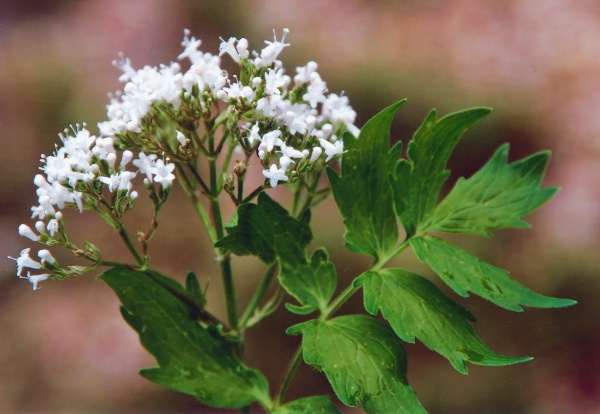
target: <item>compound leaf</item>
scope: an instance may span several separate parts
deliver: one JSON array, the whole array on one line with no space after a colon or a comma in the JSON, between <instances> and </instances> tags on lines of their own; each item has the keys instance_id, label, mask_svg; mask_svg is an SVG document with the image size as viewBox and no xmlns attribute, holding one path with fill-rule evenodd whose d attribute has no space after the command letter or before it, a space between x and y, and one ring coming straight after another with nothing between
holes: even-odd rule
<instances>
[{"instance_id":1,"label":"compound leaf","mask_svg":"<svg viewBox=\"0 0 600 414\"><path fill-rule=\"evenodd\" d=\"M472 233L486 236L491 235L490 230L513 227L517 229L530 226L520 218L534 210L554 196L559 189L555 187L540 188L541 183L550 157L550 151L540 152L510 164L507 163L509 147L506 143L498 149L487 164L469 179L460 178L452 190L438 206L424 227L429 231L457 232Z\"/></svg>"},{"instance_id":2,"label":"compound leaf","mask_svg":"<svg viewBox=\"0 0 600 414\"><path fill-rule=\"evenodd\" d=\"M246 203L239 206L235 217L227 228L228 235L217 242L214 246L228 249L238 255L256 255L265 263L273 263L278 256L280 260L290 263L302 263L305 259L304 247L311 241L312 235L309 227L310 209L298 220L290 216L285 208L280 205L264 193L260 193L257 204Z\"/></svg>"},{"instance_id":3,"label":"compound leaf","mask_svg":"<svg viewBox=\"0 0 600 414\"><path fill-rule=\"evenodd\" d=\"M411 414L426 413L407 381L406 374L406 354L390 327L372 317L364 315L346 315L323 321L314 320L289 328L288 333L294 334L303 333L302 345L304 361L317 369L324 371L337 396L344 404L355 407L359 402L367 413L402 413Z\"/></svg>"},{"instance_id":4,"label":"compound leaf","mask_svg":"<svg viewBox=\"0 0 600 414\"><path fill-rule=\"evenodd\" d=\"M344 150L340 175L330 168L327 171L333 194L344 220L347 231L345 235L346 246L353 251L378 258L391 251L398 240L397 222L392 205L392 195L388 177L392 172L401 150L400 142L390 149L390 129L394 116L398 109L405 101L400 101L390 106L374 116L363 126L358 139L347 133L344 137Z\"/></svg>"},{"instance_id":5,"label":"compound leaf","mask_svg":"<svg viewBox=\"0 0 600 414\"><path fill-rule=\"evenodd\" d=\"M426 216L433 211L438 201L442 186L449 174L446 166L449 158L455 146L465 130L490 113L490 108L474 108L450 114L438 120L437 111L432 110L409 142L407 154L409 159L398 160L392 180L394 204L395 211L409 236L414 234Z\"/></svg>"},{"instance_id":6,"label":"compound leaf","mask_svg":"<svg viewBox=\"0 0 600 414\"><path fill-rule=\"evenodd\" d=\"M534 292L510 278L507 271L485 262L461 249L433 236L411 237L410 243L419 259L427 264L457 293L466 298L469 291L490 301L499 306L512 311L522 311L524 306L543 308L557 308L575 305L575 301L567 299L554 298L541 295Z\"/></svg>"},{"instance_id":7,"label":"compound leaf","mask_svg":"<svg viewBox=\"0 0 600 414\"><path fill-rule=\"evenodd\" d=\"M429 348L447 358L455 369L465 375L468 371L466 362L487 366L503 366L531 360L527 357L509 357L500 355L493 351L478 337L471 323L476 321L471 313L448 298L430 281L420 276L401 269L385 269L377 272L373 271L363 274L355 281L355 285L362 285L364 290L364 302L366 310L375 316L379 309L399 337L406 342L414 343L416 337Z\"/></svg>"},{"instance_id":8,"label":"compound leaf","mask_svg":"<svg viewBox=\"0 0 600 414\"><path fill-rule=\"evenodd\" d=\"M122 268L113 268L103 273L100 277L117 295L122 303L121 312L124 318L132 328L138 332L142 344L154 357L160 366L141 370L140 374L150 380L171 389L195 396L209 406L224 408L240 408L257 401L266 406L270 406L270 400L267 380L260 372L247 367L237 358L236 344L220 336L217 329L208 329L190 316L192 312L189 306L176 296L164 285L156 282L155 275Z\"/></svg>"}]
</instances>

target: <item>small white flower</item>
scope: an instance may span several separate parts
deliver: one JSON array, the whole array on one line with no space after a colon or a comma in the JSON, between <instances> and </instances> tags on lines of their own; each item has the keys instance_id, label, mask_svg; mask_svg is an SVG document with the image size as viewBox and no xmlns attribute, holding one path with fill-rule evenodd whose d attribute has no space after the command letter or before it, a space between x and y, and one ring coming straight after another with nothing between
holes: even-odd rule
<instances>
[{"instance_id":1,"label":"small white flower","mask_svg":"<svg viewBox=\"0 0 600 414\"><path fill-rule=\"evenodd\" d=\"M325 162L328 162L331 158L335 156L343 153L343 142L340 140L335 141L333 144L328 141L323 139L319 139L319 141L325 152L327 156Z\"/></svg>"},{"instance_id":2,"label":"small white flower","mask_svg":"<svg viewBox=\"0 0 600 414\"><path fill-rule=\"evenodd\" d=\"M260 61L258 58L255 62L257 67L263 67L271 65L274 62L285 47L289 46L289 44L284 43L285 37L289 32L289 28L284 28L282 37L280 41L277 41L276 37L275 30L273 31L274 35L274 42L266 41L264 42L268 45L261 52L260 57Z\"/></svg>"},{"instance_id":3,"label":"small white flower","mask_svg":"<svg viewBox=\"0 0 600 414\"><path fill-rule=\"evenodd\" d=\"M238 41L238 39L234 37L230 37L227 41L221 38L221 43L219 47L219 56L222 56L224 54L229 54L236 63L240 63L241 57L239 52L235 46ZM246 49L247 47L247 40L246 42Z\"/></svg>"},{"instance_id":4,"label":"small white flower","mask_svg":"<svg viewBox=\"0 0 600 414\"><path fill-rule=\"evenodd\" d=\"M282 141L281 148L280 146L281 150L280 152L285 156L291 158L304 158L304 153L290 146L288 146L284 143Z\"/></svg>"},{"instance_id":5,"label":"small white flower","mask_svg":"<svg viewBox=\"0 0 600 414\"><path fill-rule=\"evenodd\" d=\"M46 228L51 237L53 237L55 233L59 230L59 221L55 218L50 220L49 221Z\"/></svg>"},{"instance_id":6,"label":"small white flower","mask_svg":"<svg viewBox=\"0 0 600 414\"><path fill-rule=\"evenodd\" d=\"M281 168L283 171L287 171L291 163L296 163L291 158L284 155L279 159L279 163Z\"/></svg>"},{"instance_id":7,"label":"small white flower","mask_svg":"<svg viewBox=\"0 0 600 414\"><path fill-rule=\"evenodd\" d=\"M268 170L263 170L262 173L264 176L270 180L270 186L274 188L277 186L278 181L288 181L288 177L287 177L283 168L278 168L276 164L271 164L270 169Z\"/></svg>"},{"instance_id":8,"label":"small white flower","mask_svg":"<svg viewBox=\"0 0 600 414\"><path fill-rule=\"evenodd\" d=\"M35 290L39 289L38 284L40 282L48 279L49 275L50 274L44 274L32 275L28 272L26 277L29 281L33 286L32 285L33 290ZM25 278L25 277L21 277L21 278Z\"/></svg>"},{"instance_id":9,"label":"small white flower","mask_svg":"<svg viewBox=\"0 0 600 414\"><path fill-rule=\"evenodd\" d=\"M107 185L110 192L113 192L119 190L125 190L130 191L132 187L131 179L135 177L135 173L128 171L122 171L122 172L110 175L110 177L100 177L97 179Z\"/></svg>"},{"instance_id":10,"label":"small white flower","mask_svg":"<svg viewBox=\"0 0 600 414\"><path fill-rule=\"evenodd\" d=\"M272 152L275 145L280 146L283 144L283 141L278 137L282 135L280 130L275 130L267 133L263 135L259 149L263 150L267 152Z\"/></svg>"},{"instance_id":11,"label":"small white flower","mask_svg":"<svg viewBox=\"0 0 600 414\"><path fill-rule=\"evenodd\" d=\"M39 240L39 236L34 233L32 229L28 226L24 224L21 224L18 229L19 235L20 235L29 239L33 241L37 241Z\"/></svg>"},{"instance_id":12,"label":"small white flower","mask_svg":"<svg viewBox=\"0 0 600 414\"><path fill-rule=\"evenodd\" d=\"M133 165L136 166L141 174L145 174L149 182L152 182L152 170L156 164L157 155L153 154L147 155L140 151L139 155L139 159L133 160Z\"/></svg>"},{"instance_id":13,"label":"small white flower","mask_svg":"<svg viewBox=\"0 0 600 414\"><path fill-rule=\"evenodd\" d=\"M24 268L38 269L42 268L42 264L30 258L29 255L30 248L26 248L21 251L20 255L17 259L8 256L9 259L16 261L17 265L17 277L23 277L22 272Z\"/></svg>"},{"instance_id":14,"label":"small white flower","mask_svg":"<svg viewBox=\"0 0 600 414\"><path fill-rule=\"evenodd\" d=\"M161 184L162 187L165 188L171 186L174 179L175 179L175 175L172 173L175 167L175 165L171 163L165 164L163 160L160 159L156 161L156 166L152 168L152 172L155 176L154 177L154 181Z\"/></svg>"}]
</instances>

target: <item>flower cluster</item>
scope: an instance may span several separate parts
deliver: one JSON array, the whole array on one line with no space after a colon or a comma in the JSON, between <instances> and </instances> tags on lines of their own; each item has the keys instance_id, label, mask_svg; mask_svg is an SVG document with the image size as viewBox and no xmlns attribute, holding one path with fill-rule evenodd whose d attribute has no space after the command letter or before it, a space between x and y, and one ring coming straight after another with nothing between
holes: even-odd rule
<instances>
[{"instance_id":1,"label":"flower cluster","mask_svg":"<svg viewBox=\"0 0 600 414\"><path fill-rule=\"evenodd\" d=\"M113 62L124 72L119 79L126 83L123 90L111 96L111 101L107 108L108 120L99 124L102 136L119 138L127 146L141 136L146 139L153 134L148 127L157 104L167 104L178 116L181 124L195 122L207 113L211 114L216 103L223 102L228 106L218 108L231 125L238 125L244 133L238 137L239 145L248 152L256 152L264 168L263 174L274 188L279 181L288 181L290 177L321 159L326 163L343 152L342 134L347 130L357 137L359 130L354 124L356 115L346 96L328 93L327 86L317 71L318 66L314 61L297 68L293 79L285 73L278 56L289 44L285 42L286 28L281 40L266 41L267 46L260 52L249 52L247 39L233 37L221 42L219 57L198 49L202 43L186 30L182 44L184 51L178 56L179 60L187 59L191 66L184 72L179 62L157 67L146 66L136 71L128 58ZM220 66L220 56L227 54L240 66L240 74L231 77ZM152 146L163 150L169 146L163 142Z\"/></svg>"},{"instance_id":2,"label":"flower cluster","mask_svg":"<svg viewBox=\"0 0 600 414\"><path fill-rule=\"evenodd\" d=\"M175 165L167 164L153 154L147 156L141 151L136 160L131 150L122 152L120 162L117 164L117 155L112 137L93 137L83 124L58 134L62 144L50 157L42 154L41 161L43 165L40 169L43 173L35 176L33 181L37 188L38 205L31 207L32 217L38 219L33 229L25 224L20 225L18 234L31 240L49 245L64 244L67 240L62 230L62 209L72 205L82 212L84 208L101 210L100 202L106 193L114 195L113 200L125 201L130 209L132 201L138 197L138 191L132 191L132 180L140 173L146 175L145 182L148 187L153 181L165 188L171 186L174 177L171 173ZM23 274L23 269L27 268L35 270L43 268L61 272L48 250L40 250L37 255L43 260L40 264L29 257L29 249L24 249L18 258L10 258L17 262L17 276L29 279L35 290L39 281L47 279L49 274ZM125 168L131 163L136 167L138 171L129 171Z\"/></svg>"},{"instance_id":3,"label":"flower cluster","mask_svg":"<svg viewBox=\"0 0 600 414\"><path fill-rule=\"evenodd\" d=\"M242 181L250 159L255 155L261 165L266 187L275 187L281 182L294 182L315 169L322 172L326 163L338 158L344 151L341 137L346 131L357 137L359 129L354 125L355 115L346 96L329 93L314 61L297 68L294 78L287 75L278 56L289 44L284 41L289 30L285 29L280 41L276 36L259 52L249 52L246 38L222 40L218 55L200 52L201 41L185 30L179 62L187 58L187 71L177 61L158 67L146 66L136 71L124 56L113 63L123 71L119 79L125 83L123 90L111 95L107 110L107 120L98 124L99 136L92 135L83 123L59 134L61 144L50 157L42 155L42 174L35 175L34 182L37 187L38 205L32 207L32 218L38 219L33 229L23 223L18 232L23 236L46 245L62 245L91 260L101 261L97 249L88 243L84 252L67 241L61 211L67 206L97 211L116 230L120 230L122 214L132 208L138 193L134 188L134 179L142 179L156 212L164 202L175 178L174 171L192 170L192 178L183 180L190 194L196 193L189 183L200 183L203 193L217 198L221 190L233 193L233 173L240 183L237 202L242 202ZM50 277L56 278L82 273L74 267L62 270L45 249L39 251L40 263L32 259L25 248L17 259L17 277L28 278L35 290L40 281ZM246 157L214 188L209 188L195 168L198 157L205 156L215 161L225 142L229 147L225 169L235 148ZM240 74L231 76L220 67L222 55L229 55L240 67ZM146 243L156 227L154 220L150 235L141 233L140 242ZM49 269L50 273L33 274L25 269ZM221 133L221 143L215 146L216 136ZM143 259L134 253L138 262Z\"/></svg>"}]
</instances>

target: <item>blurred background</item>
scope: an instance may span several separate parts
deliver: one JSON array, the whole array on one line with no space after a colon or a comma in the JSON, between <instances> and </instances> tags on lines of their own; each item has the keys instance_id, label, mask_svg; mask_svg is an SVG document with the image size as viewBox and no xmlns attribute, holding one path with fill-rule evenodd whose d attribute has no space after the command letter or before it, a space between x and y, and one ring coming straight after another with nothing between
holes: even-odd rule
<instances>
[{"instance_id":1,"label":"blurred background","mask_svg":"<svg viewBox=\"0 0 600 414\"><path fill-rule=\"evenodd\" d=\"M539 293L579 300L577 307L559 310L528 309L523 313L510 313L475 297L464 300L448 294L477 315L477 333L495 350L506 355L533 355L535 361L502 369L471 366L469 376L458 375L444 359L419 344L405 346L409 355L409 381L430 413L600 413L600 257L600 3L594 0L502 0L491 2L460 0L395 1L389 0L336 0L190 1L128 0L0 1L0 256L15 256L30 243L16 233L19 223L31 224L29 207L36 203L33 181L40 153L51 154L59 131L72 123L86 121L91 131L105 116L106 94L122 88L111 62L121 50L136 67L166 63L178 57L184 27L203 40L202 51L218 52L219 37L248 37L252 49L261 50L264 39L272 39L272 29L290 28L289 47L280 55L289 74L312 59L332 92L344 91L358 114L357 126L384 107L406 96L409 100L397 115L392 137L406 142L430 109L436 107L441 115L471 106L492 106L494 113L467 132L450 161L451 182L475 172L502 142L511 143L511 160L545 148L554 151L545 184L563 187L557 197L527 218L533 229L497 231L491 240L468 236L451 239L463 248L500 267L507 268L515 279ZM30 283L15 280L15 262L0 258L0 412L94 413L215 412L187 396L166 390L139 377L137 369L155 365L119 314L116 296L91 274L61 282L44 282L40 291L32 292ZM224 315L215 256L196 222L180 219L194 213L176 191L161 217L159 233L150 254L157 268L180 279L191 268L210 284L211 310ZM282 309L247 334L247 359L276 383L300 338L285 336L285 328L301 320ZM333 204L324 203L313 214L315 240L328 248L344 286L369 265L367 260L343 249L343 227ZM101 248L105 257L118 261L121 249L113 233L93 215L67 212L68 232L77 243L87 238ZM289 398L332 392L323 376L304 366L290 389ZM264 269L254 259L236 260L240 305L245 305ZM408 252L395 262L427 276L433 275ZM131 222L132 229L148 227L149 219L141 209ZM357 295L341 312L360 312L362 299ZM73 257L57 254L60 263L74 264ZM285 203L285 190L276 194Z\"/></svg>"}]
</instances>

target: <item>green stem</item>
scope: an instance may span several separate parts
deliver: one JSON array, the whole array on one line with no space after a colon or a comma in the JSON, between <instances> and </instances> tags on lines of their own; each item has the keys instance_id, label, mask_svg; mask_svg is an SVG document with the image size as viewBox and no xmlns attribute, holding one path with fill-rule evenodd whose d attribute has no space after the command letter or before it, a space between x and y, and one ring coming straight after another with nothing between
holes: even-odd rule
<instances>
[{"instance_id":1,"label":"green stem","mask_svg":"<svg viewBox=\"0 0 600 414\"><path fill-rule=\"evenodd\" d=\"M287 366L281 385L274 400L274 406L278 407L284 399L286 394L293 379L299 367L302 360L302 348L300 345L296 350Z\"/></svg>"},{"instance_id":2,"label":"green stem","mask_svg":"<svg viewBox=\"0 0 600 414\"><path fill-rule=\"evenodd\" d=\"M277 267L277 263L273 263L267 270L260 284L254 294L250 302L244 312L240 320L239 325L241 329L245 328L248 321L253 315L255 311L260 304L264 296L269 285L273 278L276 273Z\"/></svg>"},{"instance_id":3,"label":"green stem","mask_svg":"<svg viewBox=\"0 0 600 414\"><path fill-rule=\"evenodd\" d=\"M308 190L306 198L298 214L299 215L300 215L306 210L310 208L315 194L316 188L318 185L322 172L319 172L314 178L312 182L307 186L307 190Z\"/></svg>"},{"instance_id":4,"label":"green stem","mask_svg":"<svg viewBox=\"0 0 600 414\"><path fill-rule=\"evenodd\" d=\"M235 290L232 274L231 263L231 255L226 255L221 262L221 271L227 308L228 320L230 326L232 330L237 331L239 326Z\"/></svg>"},{"instance_id":5,"label":"green stem","mask_svg":"<svg viewBox=\"0 0 600 414\"><path fill-rule=\"evenodd\" d=\"M241 203L245 203L249 202L261 193L265 188L265 186L263 185L261 185L254 190L245 198L241 201Z\"/></svg>"},{"instance_id":6,"label":"green stem","mask_svg":"<svg viewBox=\"0 0 600 414\"><path fill-rule=\"evenodd\" d=\"M184 169L180 164L176 164L180 178L180 182L186 193L190 199L197 213L201 220L203 225L207 232L213 245L218 239L215 230L208 214L206 210L200 201L196 194L194 187L185 173Z\"/></svg>"},{"instance_id":7,"label":"green stem","mask_svg":"<svg viewBox=\"0 0 600 414\"><path fill-rule=\"evenodd\" d=\"M118 233L126 245L128 249L134 257L139 266L144 263L144 260L135 247L132 242L126 230L120 221L119 223L115 223L118 229Z\"/></svg>"},{"instance_id":8,"label":"green stem","mask_svg":"<svg viewBox=\"0 0 600 414\"><path fill-rule=\"evenodd\" d=\"M218 186L216 158L219 155L215 153L214 142L214 135L209 135L209 151L211 155L208 159L209 163L210 179L210 199L211 213L214 223L217 240L221 239L224 235L224 230L219 200L220 190ZM230 327L234 330L238 330L238 318L236 298L231 266L231 256L224 251L220 251L219 254L221 258L220 266L222 279L224 288L225 300L227 307L228 320Z\"/></svg>"},{"instance_id":9,"label":"green stem","mask_svg":"<svg viewBox=\"0 0 600 414\"><path fill-rule=\"evenodd\" d=\"M187 164L189 170L191 171L194 177L198 182L205 193L209 194L212 192L211 191L202 178L199 174L195 167L190 163Z\"/></svg>"}]
</instances>

